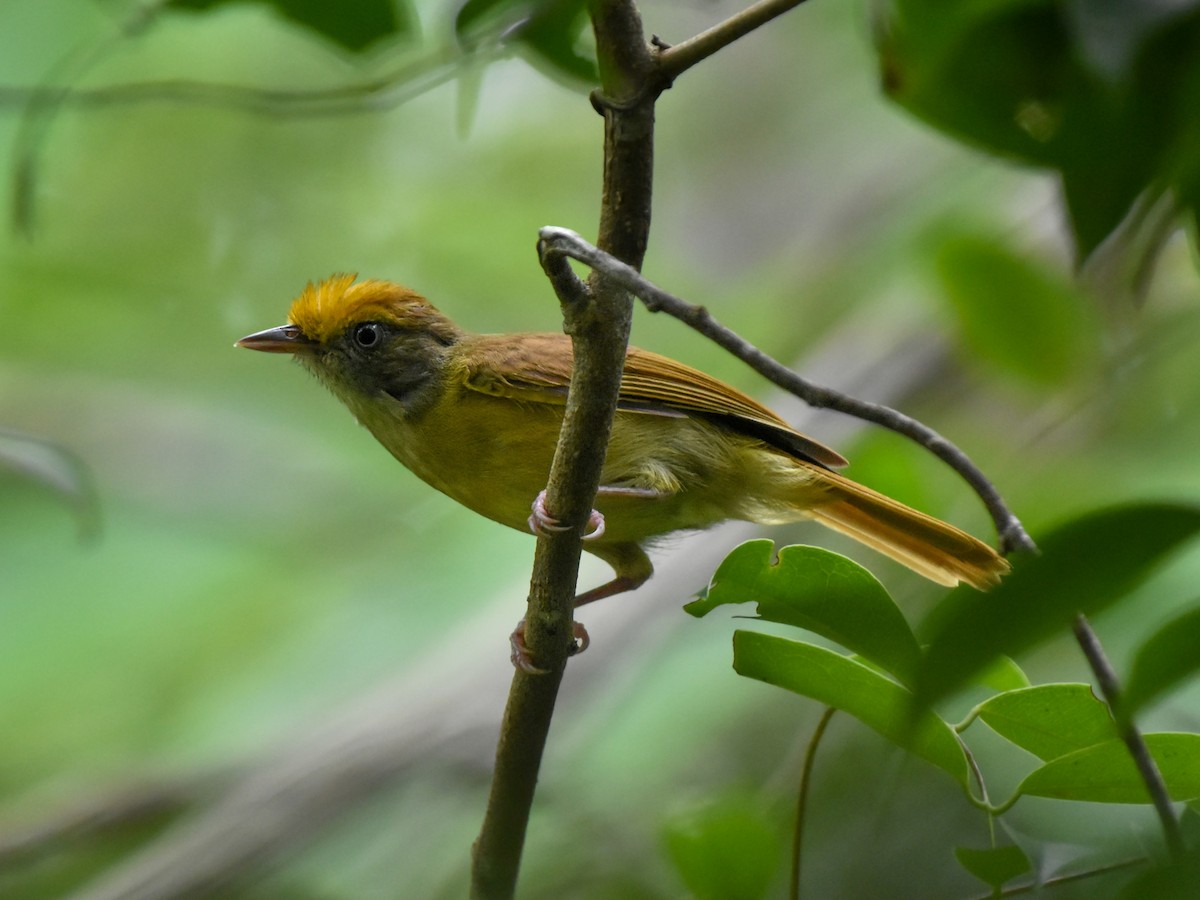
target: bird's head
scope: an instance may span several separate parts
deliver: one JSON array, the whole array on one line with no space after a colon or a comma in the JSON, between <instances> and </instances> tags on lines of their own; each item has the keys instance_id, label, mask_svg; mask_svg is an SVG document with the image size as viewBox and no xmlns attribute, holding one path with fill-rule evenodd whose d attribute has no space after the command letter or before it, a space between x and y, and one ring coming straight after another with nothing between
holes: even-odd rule
<instances>
[{"instance_id":1,"label":"bird's head","mask_svg":"<svg viewBox=\"0 0 1200 900\"><path fill-rule=\"evenodd\" d=\"M381 280L355 281L355 275L337 275L315 284L310 282L292 304L287 324L252 334L238 341L235 346L268 352L289 353L316 375L364 421L381 403L400 415L416 415L436 398L448 350L463 336L459 328L420 295L401 285Z\"/></svg>"}]
</instances>

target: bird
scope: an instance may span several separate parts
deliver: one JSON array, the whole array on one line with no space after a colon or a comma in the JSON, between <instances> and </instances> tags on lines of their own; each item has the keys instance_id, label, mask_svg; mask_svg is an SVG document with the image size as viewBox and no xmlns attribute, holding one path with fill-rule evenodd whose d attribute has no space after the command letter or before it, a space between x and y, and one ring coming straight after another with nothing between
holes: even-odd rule
<instances>
[{"instance_id":1,"label":"bird","mask_svg":"<svg viewBox=\"0 0 1200 900\"><path fill-rule=\"evenodd\" d=\"M399 462L432 487L479 514L511 528L538 533L567 529L546 507L544 491L564 412L573 359L571 339L563 333L480 334L462 329L419 293L392 281L339 274L307 285L291 304L286 323L237 340L236 347L290 355L322 382ZM770 525L812 519L881 553L939 585L990 589L1009 571L1009 563L989 545L963 531L837 473L847 462L839 453L798 432L771 410L728 384L666 356L632 346L628 348L601 482L581 547L613 568L613 579L576 596L576 607L640 587L654 572L646 549L668 534L707 528L732 518ZM533 672L520 623L512 639L514 664ZM575 634L586 647L586 630L577 625Z\"/></svg>"}]
</instances>

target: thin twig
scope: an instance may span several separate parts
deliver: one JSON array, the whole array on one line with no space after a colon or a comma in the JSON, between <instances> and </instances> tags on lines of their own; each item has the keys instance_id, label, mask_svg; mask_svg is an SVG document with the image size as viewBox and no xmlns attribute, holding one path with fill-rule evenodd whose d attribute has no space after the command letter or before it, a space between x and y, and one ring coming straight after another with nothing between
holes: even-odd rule
<instances>
[{"instance_id":1,"label":"thin twig","mask_svg":"<svg viewBox=\"0 0 1200 900\"><path fill-rule=\"evenodd\" d=\"M1018 550L1036 551L1036 546L1019 520L1005 504L997 489L963 451L928 426L887 406L856 399L831 389L810 383L718 322L702 307L695 306L658 288L639 273L590 244L572 230L556 227L545 227L539 232L548 252L568 256L604 273L640 299L651 312L665 312L690 326L736 356L769 380L799 397L811 406L838 411L881 425L913 440L945 462L965 479L981 499L993 518L1003 552Z\"/></svg>"},{"instance_id":2,"label":"thin twig","mask_svg":"<svg viewBox=\"0 0 1200 900\"><path fill-rule=\"evenodd\" d=\"M658 58L658 71L669 81L738 39L786 12L801 4L805 0L762 0L721 23L687 40L662 50Z\"/></svg>"},{"instance_id":3,"label":"thin twig","mask_svg":"<svg viewBox=\"0 0 1200 900\"><path fill-rule=\"evenodd\" d=\"M57 85L19 87L0 85L0 112L13 105L22 109L10 178L12 202L12 220L19 232L30 234L34 217L34 195L42 146L52 124L64 109L86 109L156 102L197 105L236 110L280 119L340 116L399 106L457 77L468 62L481 64L507 56L512 52L499 43L482 44L468 51L441 47L378 78L353 84L309 90L277 90L230 84L217 84L179 79L112 85L83 89ZM109 47L105 43L94 55Z\"/></svg>"},{"instance_id":4,"label":"thin twig","mask_svg":"<svg viewBox=\"0 0 1200 900\"><path fill-rule=\"evenodd\" d=\"M1179 823L1174 811L1166 785L1142 735L1130 717L1123 712L1120 700L1121 690L1117 676L1106 656L1097 636L1084 615L1079 613L1073 623L1074 635L1097 680L1097 684L1114 717L1119 734L1126 745L1152 800L1156 812L1160 819L1167 846L1174 858L1179 859L1185 850Z\"/></svg>"},{"instance_id":5,"label":"thin twig","mask_svg":"<svg viewBox=\"0 0 1200 900\"><path fill-rule=\"evenodd\" d=\"M469 62L484 62L508 55L512 52L498 45L477 48L468 53L442 48L407 63L380 77L350 84L304 90L262 88L244 85L214 83L180 79L125 83L88 88L0 85L0 109L36 104L42 106L53 104L63 108L88 109L155 103L205 106L237 110L280 118L297 118L357 113L394 107L447 82L460 73L462 65Z\"/></svg>"},{"instance_id":6,"label":"thin twig","mask_svg":"<svg viewBox=\"0 0 1200 900\"><path fill-rule=\"evenodd\" d=\"M964 791L967 800L971 805L987 813L989 822L989 830L993 827L995 815L990 806L990 801L986 783L977 759L967 743L960 734L956 733L956 737L973 776L980 789L980 795L978 799L968 788Z\"/></svg>"},{"instance_id":7,"label":"thin twig","mask_svg":"<svg viewBox=\"0 0 1200 900\"><path fill-rule=\"evenodd\" d=\"M830 721L837 710L833 707L826 707L807 745L801 773L792 843L792 867L789 897L793 900L799 900L801 887L802 840L808 802L811 791L811 777L815 762L816 752Z\"/></svg>"}]
</instances>

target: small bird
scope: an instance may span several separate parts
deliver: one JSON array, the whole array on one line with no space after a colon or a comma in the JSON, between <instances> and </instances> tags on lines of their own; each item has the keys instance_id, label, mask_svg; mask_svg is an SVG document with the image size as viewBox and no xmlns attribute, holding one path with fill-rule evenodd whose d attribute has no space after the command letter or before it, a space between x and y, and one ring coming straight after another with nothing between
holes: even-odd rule
<instances>
[{"instance_id":1,"label":"small bird","mask_svg":"<svg viewBox=\"0 0 1200 900\"><path fill-rule=\"evenodd\" d=\"M518 530L550 531L564 528L545 507L544 491L563 415L572 366L572 345L562 333L475 334L462 330L420 294L393 282L340 275L308 285L292 304L287 324L243 337L236 346L291 355L320 379L395 458L433 487L485 517ZM1010 569L1007 561L987 545L955 527L903 505L833 471L847 463L843 456L794 430L776 414L729 385L662 355L629 347L597 502L582 546L614 568L614 579L574 598L577 606L641 586L654 571L645 550L655 539L682 530L703 529L732 518L773 525L809 518L859 541L943 586L965 583L986 591ZM531 670L519 627L513 638L514 662Z\"/></svg>"}]
</instances>

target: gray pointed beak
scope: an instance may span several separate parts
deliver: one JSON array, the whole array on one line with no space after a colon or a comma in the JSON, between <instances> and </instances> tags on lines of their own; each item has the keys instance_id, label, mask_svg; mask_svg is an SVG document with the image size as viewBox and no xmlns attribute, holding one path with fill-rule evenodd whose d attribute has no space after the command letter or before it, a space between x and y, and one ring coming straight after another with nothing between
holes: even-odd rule
<instances>
[{"instance_id":1,"label":"gray pointed beak","mask_svg":"<svg viewBox=\"0 0 1200 900\"><path fill-rule=\"evenodd\" d=\"M315 342L305 336L298 326L289 324L261 331L247 336L237 341L234 346L266 352L283 353L295 353L315 346Z\"/></svg>"}]
</instances>

